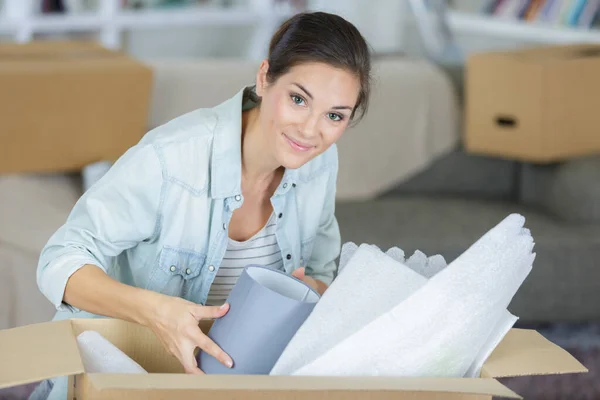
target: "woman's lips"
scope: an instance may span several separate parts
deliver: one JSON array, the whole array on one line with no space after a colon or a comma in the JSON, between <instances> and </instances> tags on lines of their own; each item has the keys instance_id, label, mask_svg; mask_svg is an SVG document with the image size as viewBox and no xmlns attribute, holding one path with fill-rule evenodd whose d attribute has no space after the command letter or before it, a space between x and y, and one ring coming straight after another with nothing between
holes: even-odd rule
<instances>
[{"instance_id":1,"label":"woman's lips","mask_svg":"<svg viewBox=\"0 0 600 400\"><path fill-rule=\"evenodd\" d=\"M283 134L286 139L292 148L298 151L306 152L306 151L310 150L316 146L314 146L305 144L292 139L285 134Z\"/></svg>"}]
</instances>

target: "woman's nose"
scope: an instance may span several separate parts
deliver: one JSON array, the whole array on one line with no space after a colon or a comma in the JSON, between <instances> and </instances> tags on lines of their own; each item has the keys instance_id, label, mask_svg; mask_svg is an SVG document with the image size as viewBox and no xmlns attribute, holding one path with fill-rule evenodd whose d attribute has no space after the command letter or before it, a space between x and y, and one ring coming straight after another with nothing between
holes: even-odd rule
<instances>
[{"instance_id":1,"label":"woman's nose","mask_svg":"<svg viewBox=\"0 0 600 400\"><path fill-rule=\"evenodd\" d=\"M318 118L314 116L310 115L305 120L300 129L301 133L304 137L309 138L316 136L318 133Z\"/></svg>"}]
</instances>

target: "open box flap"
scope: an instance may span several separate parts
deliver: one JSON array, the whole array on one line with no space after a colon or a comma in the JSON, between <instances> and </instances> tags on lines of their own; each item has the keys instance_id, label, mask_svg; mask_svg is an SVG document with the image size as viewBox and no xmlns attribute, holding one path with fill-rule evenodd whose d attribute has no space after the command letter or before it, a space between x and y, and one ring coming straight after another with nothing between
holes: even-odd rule
<instances>
[{"instance_id":1,"label":"open box flap","mask_svg":"<svg viewBox=\"0 0 600 400\"><path fill-rule=\"evenodd\" d=\"M265 375L197 375L175 374L126 375L112 374L88 374L88 379L95 390L135 390L139 389L150 390L207 390L213 393L217 391L290 391L380 391L431 392L459 393L488 395L519 399L521 397L494 379L472 378L428 378L348 377L269 376Z\"/></svg>"},{"instance_id":2,"label":"open box flap","mask_svg":"<svg viewBox=\"0 0 600 400\"><path fill-rule=\"evenodd\" d=\"M566 351L548 340L535 330L521 329L514 328L509 331L502 341L494 350L483 366L481 373L481 377L494 378L517 376L574 373L588 372L587 368Z\"/></svg>"},{"instance_id":3,"label":"open box flap","mask_svg":"<svg viewBox=\"0 0 600 400\"><path fill-rule=\"evenodd\" d=\"M47 379L60 376L68 376L84 372L84 368L70 321L67 320L30 325L6 330L0 330L0 388L8 387L41 381Z\"/></svg>"}]
</instances>

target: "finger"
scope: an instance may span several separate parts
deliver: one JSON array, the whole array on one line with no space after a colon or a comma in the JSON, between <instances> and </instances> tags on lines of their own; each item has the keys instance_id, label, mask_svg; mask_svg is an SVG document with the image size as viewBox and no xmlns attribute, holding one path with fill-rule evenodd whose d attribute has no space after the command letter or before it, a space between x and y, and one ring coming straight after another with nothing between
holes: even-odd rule
<instances>
[{"instance_id":1,"label":"finger","mask_svg":"<svg viewBox=\"0 0 600 400\"><path fill-rule=\"evenodd\" d=\"M186 373L191 374L204 374L204 372L198 368L197 361L194 355L194 351L187 351L180 360L181 361L183 366Z\"/></svg>"},{"instance_id":2,"label":"finger","mask_svg":"<svg viewBox=\"0 0 600 400\"><path fill-rule=\"evenodd\" d=\"M293 276L301 280L303 280L305 276L305 269L304 267L300 267L292 272L292 276Z\"/></svg>"},{"instance_id":3,"label":"finger","mask_svg":"<svg viewBox=\"0 0 600 400\"><path fill-rule=\"evenodd\" d=\"M219 307L217 306L204 306L198 305L193 308L192 313L197 320L204 319L214 319L223 317L229 310L229 305L230 304L226 303Z\"/></svg>"},{"instance_id":4,"label":"finger","mask_svg":"<svg viewBox=\"0 0 600 400\"><path fill-rule=\"evenodd\" d=\"M207 336L203 334L200 334L197 339L198 347L203 351L212 356L220 362L229 368L233 368L233 361L230 356L226 353L212 340Z\"/></svg>"},{"instance_id":5,"label":"finger","mask_svg":"<svg viewBox=\"0 0 600 400\"><path fill-rule=\"evenodd\" d=\"M315 279L308 277L306 279L305 277L305 282L310 286L316 291L322 294L320 291L318 282Z\"/></svg>"}]
</instances>

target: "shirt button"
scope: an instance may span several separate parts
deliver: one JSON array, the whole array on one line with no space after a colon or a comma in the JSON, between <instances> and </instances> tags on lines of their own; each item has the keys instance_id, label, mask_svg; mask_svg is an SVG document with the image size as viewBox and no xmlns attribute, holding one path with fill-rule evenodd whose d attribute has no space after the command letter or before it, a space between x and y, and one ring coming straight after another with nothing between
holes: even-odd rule
<instances>
[{"instance_id":1,"label":"shirt button","mask_svg":"<svg viewBox=\"0 0 600 400\"><path fill-rule=\"evenodd\" d=\"M171 265L170 267L170 271L173 272L175 272L176 268L176 267L175 265Z\"/></svg>"},{"instance_id":2,"label":"shirt button","mask_svg":"<svg viewBox=\"0 0 600 400\"><path fill-rule=\"evenodd\" d=\"M223 230L226 230L227 228L226 224L224 222L223 224Z\"/></svg>"},{"instance_id":3,"label":"shirt button","mask_svg":"<svg viewBox=\"0 0 600 400\"><path fill-rule=\"evenodd\" d=\"M236 195L235 198L236 201L240 201L241 200L241 196L240 195Z\"/></svg>"},{"instance_id":4,"label":"shirt button","mask_svg":"<svg viewBox=\"0 0 600 400\"><path fill-rule=\"evenodd\" d=\"M186 273L187 275L191 274L191 269L187 268L189 269L186 269Z\"/></svg>"},{"instance_id":5,"label":"shirt button","mask_svg":"<svg viewBox=\"0 0 600 400\"><path fill-rule=\"evenodd\" d=\"M286 258L288 259L286 260L290 260L292 258L291 254L287 254Z\"/></svg>"},{"instance_id":6,"label":"shirt button","mask_svg":"<svg viewBox=\"0 0 600 400\"><path fill-rule=\"evenodd\" d=\"M295 189L296 185L295 182L294 184L293 182L292 187L294 187Z\"/></svg>"},{"instance_id":7,"label":"shirt button","mask_svg":"<svg viewBox=\"0 0 600 400\"><path fill-rule=\"evenodd\" d=\"M283 186L284 189L287 188L288 184L286 183L284 183Z\"/></svg>"},{"instance_id":8,"label":"shirt button","mask_svg":"<svg viewBox=\"0 0 600 400\"><path fill-rule=\"evenodd\" d=\"M216 268L212 265L211 264L208 268L210 272L213 272L215 269Z\"/></svg>"},{"instance_id":9,"label":"shirt button","mask_svg":"<svg viewBox=\"0 0 600 400\"><path fill-rule=\"evenodd\" d=\"M279 213L278 217L281 218L283 217L283 214L281 213Z\"/></svg>"}]
</instances>

